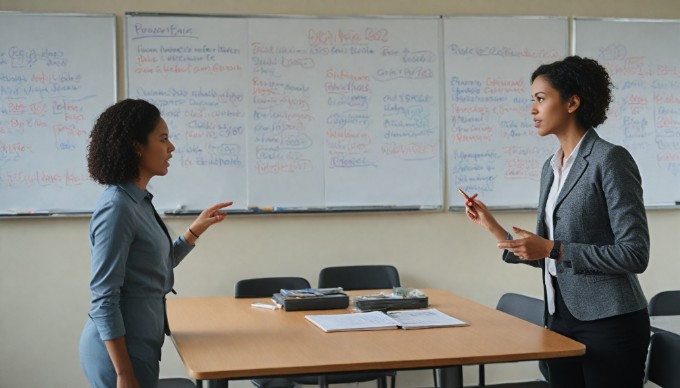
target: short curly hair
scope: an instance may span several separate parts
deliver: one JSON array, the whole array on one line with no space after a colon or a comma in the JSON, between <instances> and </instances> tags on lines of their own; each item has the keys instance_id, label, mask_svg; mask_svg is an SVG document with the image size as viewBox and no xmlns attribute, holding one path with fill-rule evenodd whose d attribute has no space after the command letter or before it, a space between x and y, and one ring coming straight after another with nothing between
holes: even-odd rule
<instances>
[{"instance_id":1,"label":"short curly hair","mask_svg":"<svg viewBox=\"0 0 680 388\"><path fill-rule=\"evenodd\" d=\"M105 185L118 184L139 178L139 157L135 148L135 142L143 145L147 144L149 135L155 128L161 117L160 112L156 106L144 100L138 99L125 99L109 107L99 116L90 134L87 157L89 175L97 182Z\"/></svg>"},{"instance_id":2,"label":"short curly hair","mask_svg":"<svg viewBox=\"0 0 680 388\"><path fill-rule=\"evenodd\" d=\"M562 99L566 100L575 95L580 97L580 107L575 111L578 122L586 129L597 127L607 119L607 112L612 99L612 83L610 77L605 68L593 59L576 56L569 56L562 60L539 66L533 73L531 77L532 83L539 76L544 76L553 87L558 90Z\"/></svg>"}]
</instances>

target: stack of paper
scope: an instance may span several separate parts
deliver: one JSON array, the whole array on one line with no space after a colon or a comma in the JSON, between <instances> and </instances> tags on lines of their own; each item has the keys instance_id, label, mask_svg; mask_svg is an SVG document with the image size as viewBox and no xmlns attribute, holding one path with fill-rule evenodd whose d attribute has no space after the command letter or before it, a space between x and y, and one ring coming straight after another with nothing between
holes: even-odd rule
<instances>
[{"instance_id":1,"label":"stack of paper","mask_svg":"<svg viewBox=\"0 0 680 388\"><path fill-rule=\"evenodd\" d=\"M460 320L443 313L436 309L422 309L420 310L410 310L392 311L385 313L391 318L398 322L400 327L404 329L413 329L437 327L458 326L464 326L468 324Z\"/></svg>"},{"instance_id":2,"label":"stack of paper","mask_svg":"<svg viewBox=\"0 0 680 388\"><path fill-rule=\"evenodd\" d=\"M397 329L395 328L412 329L454 326L464 326L466 323L441 312L436 309L423 309L421 310L412 310L396 311L384 313L379 311L375 311L362 313L344 314L320 315L306 315L305 318L326 332L366 330Z\"/></svg>"},{"instance_id":3,"label":"stack of paper","mask_svg":"<svg viewBox=\"0 0 680 388\"><path fill-rule=\"evenodd\" d=\"M398 326L397 322L382 312L375 311L365 313L321 315L305 315L307 319L326 332L342 331L365 330L396 329Z\"/></svg>"}]
</instances>

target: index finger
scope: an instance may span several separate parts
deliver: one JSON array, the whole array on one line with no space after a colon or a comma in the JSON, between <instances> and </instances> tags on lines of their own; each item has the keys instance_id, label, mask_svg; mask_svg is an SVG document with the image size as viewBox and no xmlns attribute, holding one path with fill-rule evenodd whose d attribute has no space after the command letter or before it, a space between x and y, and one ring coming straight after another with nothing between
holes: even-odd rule
<instances>
[{"instance_id":1,"label":"index finger","mask_svg":"<svg viewBox=\"0 0 680 388\"><path fill-rule=\"evenodd\" d=\"M210 207L209 210L214 211L228 207L232 205L233 203L233 201L227 201L229 202L224 202L216 204Z\"/></svg>"},{"instance_id":2,"label":"index finger","mask_svg":"<svg viewBox=\"0 0 680 388\"><path fill-rule=\"evenodd\" d=\"M497 247L500 248L507 249L511 248L515 248L521 244L522 243L517 241L519 240L503 240L505 241L501 241L497 242Z\"/></svg>"}]
</instances>

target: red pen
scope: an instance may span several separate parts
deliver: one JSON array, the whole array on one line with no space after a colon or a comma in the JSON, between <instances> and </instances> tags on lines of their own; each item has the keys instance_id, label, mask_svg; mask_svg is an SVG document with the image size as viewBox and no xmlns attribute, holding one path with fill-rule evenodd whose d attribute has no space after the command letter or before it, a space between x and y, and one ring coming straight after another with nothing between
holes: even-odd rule
<instances>
[{"instance_id":1,"label":"red pen","mask_svg":"<svg viewBox=\"0 0 680 388\"><path fill-rule=\"evenodd\" d=\"M468 196L459 186L458 191L466 200L466 205L471 206L475 205L474 204L474 198L476 198L478 194L476 192L472 197Z\"/></svg>"}]
</instances>

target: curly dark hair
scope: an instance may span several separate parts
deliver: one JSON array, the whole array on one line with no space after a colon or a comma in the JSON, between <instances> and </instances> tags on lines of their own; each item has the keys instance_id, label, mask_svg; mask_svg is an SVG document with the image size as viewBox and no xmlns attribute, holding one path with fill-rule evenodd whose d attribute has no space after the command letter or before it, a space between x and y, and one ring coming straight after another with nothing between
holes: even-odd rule
<instances>
[{"instance_id":1,"label":"curly dark hair","mask_svg":"<svg viewBox=\"0 0 680 388\"><path fill-rule=\"evenodd\" d=\"M99 116L90 134L90 140L87 150L87 159L89 175L98 183L108 185L122 183L139 177L139 157L135 148L135 142L143 145L147 144L149 134L154 130L161 117L160 112L156 106L144 100L125 99L109 107Z\"/></svg>"},{"instance_id":2,"label":"curly dark hair","mask_svg":"<svg viewBox=\"0 0 680 388\"><path fill-rule=\"evenodd\" d=\"M542 65L535 70L530 78L532 82L539 76L544 76L549 83L559 92L562 99L566 100L575 95L580 97L580 107L575 111L578 122L586 129L594 128L603 123L607 118L607 111L612 100L612 85L610 77L605 68L593 59L576 56L570 56L560 61Z\"/></svg>"}]
</instances>

